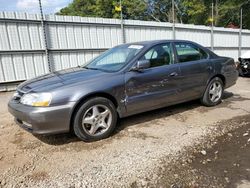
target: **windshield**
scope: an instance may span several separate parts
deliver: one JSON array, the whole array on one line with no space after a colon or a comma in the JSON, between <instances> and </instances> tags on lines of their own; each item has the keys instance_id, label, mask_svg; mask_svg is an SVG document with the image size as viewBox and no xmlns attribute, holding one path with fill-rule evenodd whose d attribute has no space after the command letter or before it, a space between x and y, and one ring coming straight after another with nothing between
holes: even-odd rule
<instances>
[{"instance_id":1,"label":"windshield","mask_svg":"<svg viewBox=\"0 0 250 188\"><path fill-rule=\"evenodd\" d=\"M85 68L90 69L96 69L106 71L112 71L110 72L118 71L122 68L140 52L144 46L140 45L124 45L116 47L110 49L88 63L85 67Z\"/></svg>"}]
</instances>

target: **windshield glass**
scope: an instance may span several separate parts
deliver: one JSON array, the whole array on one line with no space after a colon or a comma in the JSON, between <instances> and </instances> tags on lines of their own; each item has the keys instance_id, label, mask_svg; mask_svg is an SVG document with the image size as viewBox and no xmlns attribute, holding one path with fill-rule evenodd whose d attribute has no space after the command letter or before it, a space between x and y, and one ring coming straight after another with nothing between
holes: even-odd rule
<instances>
[{"instance_id":1,"label":"windshield glass","mask_svg":"<svg viewBox=\"0 0 250 188\"><path fill-rule=\"evenodd\" d=\"M96 69L106 71L112 71L110 72L118 71L122 68L133 58L142 50L143 46L141 45L123 45L121 46L115 47L110 49L88 63L85 67L85 68L92 69Z\"/></svg>"}]
</instances>

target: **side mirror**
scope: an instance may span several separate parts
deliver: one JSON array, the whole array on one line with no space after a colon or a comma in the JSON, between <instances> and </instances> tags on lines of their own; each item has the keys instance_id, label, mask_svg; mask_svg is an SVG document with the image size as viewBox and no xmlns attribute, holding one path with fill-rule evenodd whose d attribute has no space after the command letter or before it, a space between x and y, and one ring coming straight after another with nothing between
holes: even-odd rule
<instances>
[{"instance_id":1,"label":"side mirror","mask_svg":"<svg viewBox=\"0 0 250 188\"><path fill-rule=\"evenodd\" d=\"M150 61L148 60L141 60L137 62L136 66L132 67L131 71L132 70L133 71L140 71L146 69L150 67Z\"/></svg>"}]
</instances>

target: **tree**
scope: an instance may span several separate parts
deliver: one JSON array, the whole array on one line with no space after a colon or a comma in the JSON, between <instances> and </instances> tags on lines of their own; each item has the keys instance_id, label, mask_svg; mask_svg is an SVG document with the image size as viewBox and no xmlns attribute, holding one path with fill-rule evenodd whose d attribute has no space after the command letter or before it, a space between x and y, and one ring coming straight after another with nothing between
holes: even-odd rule
<instances>
[{"instance_id":1,"label":"tree","mask_svg":"<svg viewBox=\"0 0 250 188\"><path fill-rule=\"evenodd\" d=\"M229 23L233 23L235 25L239 26L240 24L240 9L242 6L243 10L243 28L247 28L250 29L250 16L249 11L250 5L250 1L242 0L221 0L221 3L219 4L218 11L219 12L218 19L218 26L226 27Z\"/></svg>"},{"instance_id":2,"label":"tree","mask_svg":"<svg viewBox=\"0 0 250 188\"><path fill-rule=\"evenodd\" d=\"M204 25L208 25L212 22L208 20L210 20L212 12L212 8L211 6L213 2L214 4L214 18L213 23L214 21L215 26L224 27L228 26L230 23L234 25L239 27L240 17L240 8L242 5L243 9L243 28L247 28L250 29L250 13L249 15L250 0L213 0L209 1L205 0L181 0L181 3L184 8L184 13L185 11L187 16L184 20L186 21L183 23L199 24Z\"/></svg>"},{"instance_id":3,"label":"tree","mask_svg":"<svg viewBox=\"0 0 250 188\"><path fill-rule=\"evenodd\" d=\"M240 7L243 6L243 28L247 28L250 29L250 0L174 0L175 13L175 17L173 19L172 8L172 0L122 0L122 4L123 18L126 19L145 20L149 20L167 22L171 22L175 19L175 22L204 25L211 25L212 1L214 4L214 22L215 26L226 27L230 23L239 26L240 16ZM64 8L60 10L57 14L62 15L67 15L91 17L116 18L120 18L120 12L115 11L115 6L119 4L119 0L75 0Z\"/></svg>"},{"instance_id":4,"label":"tree","mask_svg":"<svg viewBox=\"0 0 250 188\"><path fill-rule=\"evenodd\" d=\"M183 7L185 7L184 11L186 12L187 17L186 19L187 23L197 24L202 25L206 23L208 19L209 15L209 8L205 3L203 0L184 0L182 1Z\"/></svg>"},{"instance_id":5,"label":"tree","mask_svg":"<svg viewBox=\"0 0 250 188\"><path fill-rule=\"evenodd\" d=\"M242 6L243 10L243 28L250 29L250 10L249 12L250 8L250 1L249 1Z\"/></svg>"},{"instance_id":6,"label":"tree","mask_svg":"<svg viewBox=\"0 0 250 188\"><path fill-rule=\"evenodd\" d=\"M144 2L148 4L148 13L151 17L153 19L157 21L168 22L172 21L171 6L172 8L171 1L172 0L149 0Z\"/></svg>"},{"instance_id":7,"label":"tree","mask_svg":"<svg viewBox=\"0 0 250 188\"><path fill-rule=\"evenodd\" d=\"M60 10L57 14L62 15L74 15L90 17L94 17L113 18L118 18L120 17L120 13L115 11L115 6L119 4L119 0L74 0L73 2L66 7ZM123 0L122 7L123 15L124 19L134 19L143 20L147 17L146 12L147 8L147 4L144 3L144 1L138 0L132 0L134 1L127 0Z\"/></svg>"},{"instance_id":8,"label":"tree","mask_svg":"<svg viewBox=\"0 0 250 188\"><path fill-rule=\"evenodd\" d=\"M96 15L96 11L95 13L94 8L95 0L75 0L66 7L61 9L57 14L62 15L80 16L94 16Z\"/></svg>"}]
</instances>

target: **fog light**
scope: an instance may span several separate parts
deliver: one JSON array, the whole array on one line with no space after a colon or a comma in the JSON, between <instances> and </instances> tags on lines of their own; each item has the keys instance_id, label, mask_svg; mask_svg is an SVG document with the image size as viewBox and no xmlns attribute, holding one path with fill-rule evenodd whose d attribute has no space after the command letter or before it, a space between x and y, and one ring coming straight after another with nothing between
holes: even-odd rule
<instances>
[{"instance_id":1,"label":"fog light","mask_svg":"<svg viewBox=\"0 0 250 188\"><path fill-rule=\"evenodd\" d=\"M23 124L28 127L31 128L32 128L32 125L29 123L23 121Z\"/></svg>"}]
</instances>

